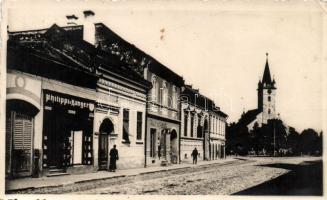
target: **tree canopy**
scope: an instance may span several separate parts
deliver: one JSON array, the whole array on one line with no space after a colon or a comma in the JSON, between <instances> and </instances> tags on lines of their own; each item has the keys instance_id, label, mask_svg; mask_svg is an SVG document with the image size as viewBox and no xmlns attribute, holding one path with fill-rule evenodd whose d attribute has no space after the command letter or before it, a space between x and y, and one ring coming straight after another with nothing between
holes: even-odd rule
<instances>
[{"instance_id":1,"label":"tree canopy","mask_svg":"<svg viewBox=\"0 0 327 200\"><path fill-rule=\"evenodd\" d=\"M277 155L281 156L286 155L322 155L322 131L318 134L315 130L310 128L303 130L301 134L293 127L286 127L282 121L278 119L268 120L267 124L263 124L261 127L256 122L254 125L252 130L248 130L247 126L236 123L230 124L227 128L226 142L227 146L227 153L243 155L249 154L258 155Z\"/></svg>"}]
</instances>

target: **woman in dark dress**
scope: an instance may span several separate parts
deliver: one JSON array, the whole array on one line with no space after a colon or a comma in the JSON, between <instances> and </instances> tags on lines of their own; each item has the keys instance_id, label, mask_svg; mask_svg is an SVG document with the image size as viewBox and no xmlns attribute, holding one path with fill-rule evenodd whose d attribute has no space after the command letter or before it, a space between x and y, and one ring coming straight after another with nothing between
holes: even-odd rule
<instances>
[{"instance_id":1,"label":"woman in dark dress","mask_svg":"<svg viewBox=\"0 0 327 200\"><path fill-rule=\"evenodd\" d=\"M116 149L116 145L114 145L112 149L111 148L109 155L110 153L110 158L109 171L111 171L115 172L116 168L117 168L116 165L116 161L119 159L118 154L118 150Z\"/></svg>"}]
</instances>

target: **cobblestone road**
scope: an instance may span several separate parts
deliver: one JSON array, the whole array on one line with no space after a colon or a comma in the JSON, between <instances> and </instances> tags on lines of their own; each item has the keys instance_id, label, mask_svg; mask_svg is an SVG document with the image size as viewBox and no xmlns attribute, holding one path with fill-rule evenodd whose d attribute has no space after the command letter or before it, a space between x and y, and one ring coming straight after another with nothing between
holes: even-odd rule
<instances>
[{"instance_id":1,"label":"cobblestone road","mask_svg":"<svg viewBox=\"0 0 327 200\"><path fill-rule=\"evenodd\" d=\"M303 158L245 158L247 159L240 158L240 160L219 165L213 165L202 167L198 167L175 171L162 173L155 173L146 177L136 177L132 180L111 185L100 188L79 192L76 194L127 194L131 195L144 194L177 195L196 195L200 194L217 195L229 195L246 189L275 178L289 171L286 169L263 166L260 165L279 163L298 164L304 161L316 160L318 158L301 157Z\"/></svg>"}]
</instances>

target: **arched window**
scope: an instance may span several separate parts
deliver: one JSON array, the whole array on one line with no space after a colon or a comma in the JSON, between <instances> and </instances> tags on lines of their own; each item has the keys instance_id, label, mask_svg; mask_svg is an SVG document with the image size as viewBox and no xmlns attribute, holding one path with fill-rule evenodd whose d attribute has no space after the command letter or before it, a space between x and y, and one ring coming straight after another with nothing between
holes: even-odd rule
<instances>
[{"instance_id":1,"label":"arched window","mask_svg":"<svg viewBox=\"0 0 327 200\"><path fill-rule=\"evenodd\" d=\"M175 108L176 110L177 106L177 94L176 87L174 84L172 87L172 98L171 96L172 100L172 108Z\"/></svg>"},{"instance_id":2,"label":"arched window","mask_svg":"<svg viewBox=\"0 0 327 200\"><path fill-rule=\"evenodd\" d=\"M197 132L197 138L202 138L203 134L203 127L201 125L201 118L199 115L198 117Z\"/></svg>"},{"instance_id":3,"label":"arched window","mask_svg":"<svg viewBox=\"0 0 327 200\"><path fill-rule=\"evenodd\" d=\"M158 90L157 83L157 79L156 75L152 75L151 79L152 85L151 100L152 101L156 101L156 97L158 92L156 91Z\"/></svg>"},{"instance_id":4,"label":"arched window","mask_svg":"<svg viewBox=\"0 0 327 200\"><path fill-rule=\"evenodd\" d=\"M271 97L269 95L268 97L268 102L272 101L271 100Z\"/></svg>"},{"instance_id":5,"label":"arched window","mask_svg":"<svg viewBox=\"0 0 327 200\"><path fill-rule=\"evenodd\" d=\"M186 137L187 136L187 132L188 118L188 112L185 112L184 115L184 136Z\"/></svg>"},{"instance_id":6,"label":"arched window","mask_svg":"<svg viewBox=\"0 0 327 200\"><path fill-rule=\"evenodd\" d=\"M271 109L268 109L268 114L271 114Z\"/></svg>"},{"instance_id":7,"label":"arched window","mask_svg":"<svg viewBox=\"0 0 327 200\"><path fill-rule=\"evenodd\" d=\"M194 115L195 114L191 113L191 120L190 118L191 124L191 131L190 132L192 138L194 134Z\"/></svg>"},{"instance_id":8,"label":"arched window","mask_svg":"<svg viewBox=\"0 0 327 200\"><path fill-rule=\"evenodd\" d=\"M169 96L168 98L167 82L165 81L163 81L162 84L162 95L160 96L161 100L162 101L160 101L163 106L168 106L168 100Z\"/></svg>"}]
</instances>

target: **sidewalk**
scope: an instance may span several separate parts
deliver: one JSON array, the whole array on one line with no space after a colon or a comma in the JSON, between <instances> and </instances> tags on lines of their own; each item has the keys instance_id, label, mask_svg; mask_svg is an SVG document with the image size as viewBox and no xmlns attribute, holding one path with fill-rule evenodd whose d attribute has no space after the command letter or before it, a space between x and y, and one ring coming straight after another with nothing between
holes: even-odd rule
<instances>
[{"instance_id":1,"label":"sidewalk","mask_svg":"<svg viewBox=\"0 0 327 200\"><path fill-rule=\"evenodd\" d=\"M6 193L24 193L27 191L38 191L42 193L49 190L53 191L57 188L64 188L70 186L81 184L96 182L98 181L103 183L104 181L115 178L127 177L157 172L160 172L172 170L185 168L189 168L212 164L223 163L234 160L234 158L229 157L229 158L217 160L209 161L199 161L197 165L195 165L188 163L176 164L168 166L149 167L145 168L129 169L121 170L117 169L115 173L106 171L98 171L93 173L73 175L60 176L54 177L28 178L24 178L12 180L6 180Z\"/></svg>"}]
</instances>

